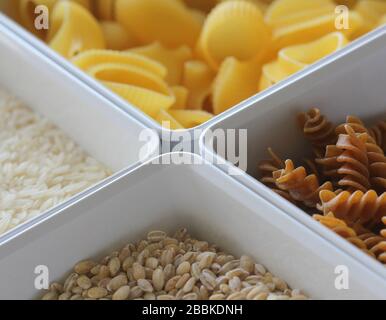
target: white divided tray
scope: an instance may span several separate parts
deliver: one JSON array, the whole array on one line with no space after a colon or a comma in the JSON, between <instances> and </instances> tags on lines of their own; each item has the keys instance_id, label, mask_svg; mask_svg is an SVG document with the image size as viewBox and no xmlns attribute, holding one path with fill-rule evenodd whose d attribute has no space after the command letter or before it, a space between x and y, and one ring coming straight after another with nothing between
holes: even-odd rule
<instances>
[{"instance_id":1,"label":"white divided tray","mask_svg":"<svg viewBox=\"0 0 386 320\"><path fill-rule=\"evenodd\" d=\"M146 127L115 106L104 98L86 86L66 71L45 57L38 51L24 41L16 37L5 28L0 25L0 87L22 101L31 108L48 119L60 128L94 158L106 165L115 172L139 164L140 160L148 158L158 151L159 143L159 137L155 135L146 142L141 142L139 138L140 134Z\"/></svg>"},{"instance_id":2,"label":"white divided tray","mask_svg":"<svg viewBox=\"0 0 386 320\"><path fill-rule=\"evenodd\" d=\"M133 171L129 170L83 199L64 209L47 219L0 245L0 299L28 299L40 297L43 293L34 289L35 267L43 265L48 267L51 281L64 279L78 261L90 258L101 258L131 241L142 239L148 231L156 229L172 232L185 226L194 237L217 244L224 250L237 256L248 254L267 267L271 272L289 283L292 288L300 288L313 299L351 299L384 298L386 286L380 277L349 256L290 217L215 167L209 164L193 165L144 165ZM335 290L335 268L339 265L345 265L349 271L349 290ZM164 155L161 159L167 159L168 155Z\"/></svg>"},{"instance_id":3,"label":"white divided tray","mask_svg":"<svg viewBox=\"0 0 386 320\"><path fill-rule=\"evenodd\" d=\"M209 138L209 130L222 129L248 129L248 154L247 159L248 169L246 174L234 175L234 178L241 182L301 222L327 239L337 247L342 249L382 276L386 284L386 268L344 240L315 221L301 210L276 194L255 179L258 174L258 161L269 158L266 148L271 147L285 159L290 158L299 160L312 154L311 148L297 126L296 117L298 113L316 107L334 123L343 123L347 115L355 115L370 123L382 119L386 119L386 26L375 32L364 42L359 45L348 55L344 55L327 64L322 68L313 72L304 72L304 76L296 81L287 81L271 95L266 95L208 128L201 138L200 145L200 153L208 159L213 159L226 173L235 168L230 162L224 163L223 158L216 153Z\"/></svg>"}]
</instances>

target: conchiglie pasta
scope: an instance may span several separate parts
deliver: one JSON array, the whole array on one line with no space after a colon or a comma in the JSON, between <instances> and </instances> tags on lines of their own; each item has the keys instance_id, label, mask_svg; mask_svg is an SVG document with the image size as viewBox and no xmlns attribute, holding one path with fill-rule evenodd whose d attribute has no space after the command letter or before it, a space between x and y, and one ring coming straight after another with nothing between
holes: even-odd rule
<instances>
[{"instance_id":1,"label":"conchiglie pasta","mask_svg":"<svg viewBox=\"0 0 386 320\"><path fill-rule=\"evenodd\" d=\"M201 28L201 23L184 4L177 0L117 0L116 7L116 11L117 21L126 27L129 32L133 32L143 43L151 43L155 41L159 41L163 44L170 47L174 47L183 45L194 46L199 36Z\"/></svg>"},{"instance_id":2,"label":"conchiglie pasta","mask_svg":"<svg viewBox=\"0 0 386 320\"><path fill-rule=\"evenodd\" d=\"M186 128L190 128L198 126L206 122L212 118L213 116L212 114L205 111L199 110L169 110L168 113L179 123Z\"/></svg>"},{"instance_id":3,"label":"conchiglie pasta","mask_svg":"<svg viewBox=\"0 0 386 320\"><path fill-rule=\"evenodd\" d=\"M78 55L72 59L72 62L78 67L86 71L90 68L100 64L109 63L114 63L132 65L147 71L162 78L165 78L167 71L165 67L156 61L136 53L130 52L124 52L109 50L89 50Z\"/></svg>"},{"instance_id":4,"label":"conchiglie pasta","mask_svg":"<svg viewBox=\"0 0 386 320\"><path fill-rule=\"evenodd\" d=\"M172 116L170 114L167 110L160 110L160 111L155 118L156 121L160 123L163 127L173 130L184 129L184 126L180 123Z\"/></svg>"},{"instance_id":5,"label":"conchiglie pasta","mask_svg":"<svg viewBox=\"0 0 386 320\"><path fill-rule=\"evenodd\" d=\"M105 42L101 28L96 19L84 8L80 5L76 3L64 1L59 1L54 8L51 17L51 25L48 36L48 42L51 48L68 58L71 58L80 52L90 49L101 49L105 48Z\"/></svg>"},{"instance_id":6,"label":"conchiglie pasta","mask_svg":"<svg viewBox=\"0 0 386 320\"><path fill-rule=\"evenodd\" d=\"M147 114L152 117L156 117L159 113L162 110L170 108L174 104L175 100L174 96L167 95L153 91L148 89L126 84L103 81L102 83L114 92Z\"/></svg>"},{"instance_id":7,"label":"conchiglie pasta","mask_svg":"<svg viewBox=\"0 0 386 320\"><path fill-rule=\"evenodd\" d=\"M114 13L115 1L117 0L92 0L94 3L94 9L95 15L98 19L103 20L114 20Z\"/></svg>"},{"instance_id":8,"label":"conchiglie pasta","mask_svg":"<svg viewBox=\"0 0 386 320\"><path fill-rule=\"evenodd\" d=\"M268 9L266 13L265 18L266 22L271 26L275 28L278 28L294 24L303 22L322 16L322 15L334 13L335 5L332 0L311 0L313 1L305 0L278 0L273 3Z\"/></svg>"},{"instance_id":9,"label":"conchiglie pasta","mask_svg":"<svg viewBox=\"0 0 386 320\"><path fill-rule=\"evenodd\" d=\"M213 109L215 114L218 114L246 99L258 92L258 87L260 75L260 66L256 61L241 62L232 57L228 57L222 64L214 82L212 96Z\"/></svg>"},{"instance_id":10,"label":"conchiglie pasta","mask_svg":"<svg viewBox=\"0 0 386 320\"><path fill-rule=\"evenodd\" d=\"M198 43L200 51L210 65L214 68L218 68L224 59L231 56L241 60L246 60L251 59L259 55L267 47L270 37L270 32L264 22L263 16L259 9L251 3L243 1L227 1L218 5L209 15L205 23Z\"/></svg>"},{"instance_id":11,"label":"conchiglie pasta","mask_svg":"<svg viewBox=\"0 0 386 320\"><path fill-rule=\"evenodd\" d=\"M309 42L315 40L329 33L336 31L336 15L332 13L309 20L284 27L279 28L274 30L273 37L273 45L277 50L289 46ZM348 14L348 28L340 30L347 38L351 36L363 25L363 18L357 13L351 10Z\"/></svg>"},{"instance_id":12,"label":"conchiglie pasta","mask_svg":"<svg viewBox=\"0 0 386 320\"><path fill-rule=\"evenodd\" d=\"M269 79L273 84L278 82L301 70L309 65L334 52L342 48L349 43L347 39L341 32L334 32L321 38L306 44L291 46L283 49L279 51L278 58L274 61L264 65L262 71L262 76L264 79L260 85L261 89L265 89L264 84L265 79Z\"/></svg>"},{"instance_id":13,"label":"conchiglie pasta","mask_svg":"<svg viewBox=\"0 0 386 320\"><path fill-rule=\"evenodd\" d=\"M169 49L164 46L158 42L142 47L138 47L130 50L130 51L150 58L157 61L163 65L167 68L167 72L166 81L171 85L176 85L181 84L184 65L186 61L190 60L192 57L192 53L190 48L186 46L182 46L174 49Z\"/></svg>"},{"instance_id":14,"label":"conchiglie pasta","mask_svg":"<svg viewBox=\"0 0 386 320\"><path fill-rule=\"evenodd\" d=\"M112 21L103 21L100 23L106 42L106 48L113 50L124 50L138 45L138 40L128 33L125 28L122 27L119 23Z\"/></svg>"},{"instance_id":15,"label":"conchiglie pasta","mask_svg":"<svg viewBox=\"0 0 386 320\"><path fill-rule=\"evenodd\" d=\"M38 30L35 26L35 17L36 19L35 9L37 6L42 5L46 6L50 12L57 0L23 0L17 1L13 0L14 3L17 3L17 7L13 9L18 11L17 16L20 22L24 27L37 36L43 40L46 36L46 30Z\"/></svg>"},{"instance_id":16,"label":"conchiglie pasta","mask_svg":"<svg viewBox=\"0 0 386 320\"><path fill-rule=\"evenodd\" d=\"M219 0L179 0L185 3L188 6L192 8L194 8L204 12L209 12L218 4Z\"/></svg>"},{"instance_id":17,"label":"conchiglie pasta","mask_svg":"<svg viewBox=\"0 0 386 320\"><path fill-rule=\"evenodd\" d=\"M105 81L132 85L144 88L163 94L167 95L171 95L170 90L166 83L163 79L157 76L152 73L132 65L121 64L117 63L106 63L102 64L99 64L89 69L88 73L97 79L101 81Z\"/></svg>"},{"instance_id":18,"label":"conchiglie pasta","mask_svg":"<svg viewBox=\"0 0 386 320\"><path fill-rule=\"evenodd\" d=\"M211 69L207 64L201 61L197 60L192 60L185 63L183 80L182 84L188 89L189 93L188 97L187 106L192 109L202 109L205 100L210 94L211 90L211 86L215 76L214 72Z\"/></svg>"},{"instance_id":19,"label":"conchiglie pasta","mask_svg":"<svg viewBox=\"0 0 386 320\"><path fill-rule=\"evenodd\" d=\"M172 86L171 89L175 98L175 102L174 103L171 107L171 109L185 109L187 106L189 92L188 89L183 86Z\"/></svg>"}]
</instances>

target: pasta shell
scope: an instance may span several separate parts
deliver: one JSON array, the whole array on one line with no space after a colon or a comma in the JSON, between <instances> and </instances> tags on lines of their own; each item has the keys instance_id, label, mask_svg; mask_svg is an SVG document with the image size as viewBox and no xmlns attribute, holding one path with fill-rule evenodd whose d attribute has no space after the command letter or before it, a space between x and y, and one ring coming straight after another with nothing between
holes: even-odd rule
<instances>
[{"instance_id":1,"label":"pasta shell","mask_svg":"<svg viewBox=\"0 0 386 320\"><path fill-rule=\"evenodd\" d=\"M274 48L279 49L289 46L309 42L315 40L329 33L336 31L336 18L335 14L328 14L303 22L302 22L285 27L276 29L273 35L273 44ZM353 11L350 11L348 16L349 28L340 31L347 37L350 37L354 32L360 28L363 23L362 17L357 13Z\"/></svg>"},{"instance_id":2,"label":"pasta shell","mask_svg":"<svg viewBox=\"0 0 386 320\"><path fill-rule=\"evenodd\" d=\"M241 60L248 60L254 58L265 49L270 39L270 33L268 28L264 22L263 16L259 9L251 3L243 1L227 1L218 5L209 15L204 25L199 42L200 50L209 64L214 68L218 68L224 59L231 56Z\"/></svg>"},{"instance_id":3,"label":"pasta shell","mask_svg":"<svg viewBox=\"0 0 386 320\"><path fill-rule=\"evenodd\" d=\"M170 47L175 47L183 45L187 45L193 47L197 41L201 30L201 23L184 4L177 0L117 0L116 7L116 11L117 21L123 25L139 39L144 43L151 43L155 41L159 41L163 44Z\"/></svg>"},{"instance_id":4,"label":"pasta shell","mask_svg":"<svg viewBox=\"0 0 386 320\"><path fill-rule=\"evenodd\" d=\"M105 81L118 83L131 85L140 87L160 93L166 95L170 95L170 91L167 85L162 78L157 76L152 73L132 65L121 64L117 63L105 63L103 64L99 64L89 69L88 73L97 79L101 81Z\"/></svg>"},{"instance_id":5,"label":"pasta shell","mask_svg":"<svg viewBox=\"0 0 386 320\"><path fill-rule=\"evenodd\" d=\"M166 76L167 71L164 66L159 63L158 62L138 54L131 52L123 52L108 50L89 50L78 55L71 60L75 65L83 70L86 70L99 64L108 63L114 63L132 65L154 74L162 78Z\"/></svg>"},{"instance_id":6,"label":"pasta shell","mask_svg":"<svg viewBox=\"0 0 386 320\"><path fill-rule=\"evenodd\" d=\"M334 32L309 43L287 47L281 50L278 55L278 59L272 62L265 64L262 69L263 77L261 81L266 81L260 84L260 90L267 88L267 86L274 84L301 70L309 65L342 48L349 43L347 39L341 32Z\"/></svg>"},{"instance_id":7,"label":"pasta shell","mask_svg":"<svg viewBox=\"0 0 386 320\"><path fill-rule=\"evenodd\" d=\"M383 15L386 15L386 5L385 1L381 0L360 0L353 9L363 18L364 22L360 29L355 32L351 37L353 39L363 35L368 32L377 27Z\"/></svg>"},{"instance_id":8,"label":"pasta shell","mask_svg":"<svg viewBox=\"0 0 386 320\"><path fill-rule=\"evenodd\" d=\"M246 99L258 92L258 88L260 76L260 65L254 61L245 62L241 62L232 57L228 57L222 64L214 82L212 96L214 113L218 114Z\"/></svg>"},{"instance_id":9,"label":"pasta shell","mask_svg":"<svg viewBox=\"0 0 386 320\"><path fill-rule=\"evenodd\" d=\"M349 43L349 42L342 32L334 32L309 43L286 48L280 51L278 60L281 68L289 75L298 71L311 64L336 51L341 49Z\"/></svg>"},{"instance_id":10,"label":"pasta shell","mask_svg":"<svg viewBox=\"0 0 386 320\"><path fill-rule=\"evenodd\" d=\"M182 79L183 70L185 62L192 58L192 53L190 48L186 46L182 46L174 49L168 49L158 42L142 47L134 48L129 51L148 57L157 61L166 67L167 71L166 81L172 85L177 85L181 83Z\"/></svg>"},{"instance_id":11,"label":"pasta shell","mask_svg":"<svg viewBox=\"0 0 386 320\"><path fill-rule=\"evenodd\" d=\"M156 117L155 120L161 124L164 128L167 128L173 130L184 129L183 125L179 123L176 119L171 116L169 112L165 110L160 110L160 111Z\"/></svg>"},{"instance_id":12,"label":"pasta shell","mask_svg":"<svg viewBox=\"0 0 386 320\"><path fill-rule=\"evenodd\" d=\"M219 1L217 0L182 0L186 5L192 8L194 8L204 12L210 12L215 6Z\"/></svg>"},{"instance_id":13,"label":"pasta shell","mask_svg":"<svg viewBox=\"0 0 386 320\"><path fill-rule=\"evenodd\" d=\"M100 20L114 20L114 12L115 0L92 0L95 2L94 6L94 10L96 17Z\"/></svg>"},{"instance_id":14,"label":"pasta shell","mask_svg":"<svg viewBox=\"0 0 386 320\"><path fill-rule=\"evenodd\" d=\"M106 48L113 50L124 50L138 45L138 40L128 33L125 28L122 27L119 23L112 21L103 21L100 23L106 42Z\"/></svg>"},{"instance_id":15,"label":"pasta shell","mask_svg":"<svg viewBox=\"0 0 386 320\"><path fill-rule=\"evenodd\" d=\"M54 8L51 17L52 24L49 31L48 40L50 47L67 58L71 58L80 52L81 52L91 49L101 49L105 48L105 42L101 28L96 20L87 10L77 3L64 1L59 1Z\"/></svg>"},{"instance_id":16,"label":"pasta shell","mask_svg":"<svg viewBox=\"0 0 386 320\"><path fill-rule=\"evenodd\" d=\"M263 0L238 0L241 1L246 1L251 3L255 5L260 9L262 13L265 13L267 10L269 6L269 0L268 2ZM235 1L233 0L220 0L220 2L231 1Z\"/></svg>"},{"instance_id":17,"label":"pasta shell","mask_svg":"<svg viewBox=\"0 0 386 320\"><path fill-rule=\"evenodd\" d=\"M169 114L175 119L183 126L186 128L192 128L200 125L206 122L212 118L213 116L212 114L205 111L199 110L168 110Z\"/></svg>"},{"instance_id":18,"label":"pasta shell","mask_svg":"<svg viewBox=\"0 0 386 320\"><path fill-rule=\"evenodd\" d=\"M171 109L185 109L187 105L188 97L189 93L188 89L182 86L172 86L171 89L175 98L175 102L172 106Z\"/></svg>"},{"instance_id":19,"label":"pasta shell","mask_svg":"<svg viewBox=\"0 0 386 320\"><path fill-rule=\"evenodd\" d=\"M286 26L306 21L311 19L316 18L329 13L334 13L335 5L331 0L315 0L311 1L307 0L280 0L272 3L269 7L266 13L265 17L265 21L272 27L277 28Z\"/></svg>"},{"instance_id":20,"label":"pasta shell","mask_svg":"<svg viewBox=\"0 0 386 320\"><path fill-rule=\"evenodd\" d=\"M35 8L40 5L46 6L50 13L56 1L57 0L22 0L18 1L11 1L17 3L17 7L14 7L14 9L19 11L17 15L19 22L28 30L43 40L46 36L46 30L37 30L35 26L35 18L36 20Z\"/></svg>"},{"instance_id":21,"label":"pasta shell","mask_svg":"<svg viewBox=\"0 0 386 320\"><path fill-rule=\"evenodd\" d=\"M201 61L197 60L192 60L185 63L183 81L183 85L188 89L189 93L187 104L187 107L194 109L202 109L205 99L210 95L211 89L211 85L214 79L215 75L209 66L205 63Z\"/></svg>"},{"instance_id":22,"label":"pasta shell","mask_svg":"<svg viewBox=\"0 0 386 320\"><path fill-rule=\"evenodd\" d=\"M262 91L270 87L276 83L273 80L269 79L263 71L259 82L259 91Z\"/></svg>"},{"instance_id":23,"label":"pasta shell","mask_svg":"<svg viewBox=\"0 0 386 320\"><path fill-rule=\"evenodd\" d=\"M105 85L114 92L132 104L140 109L147 114L152 117L156 117L160 110L164 109L168 109L175 101L174 97L166 95L153 91L143 88L131 85L109 82L104 81L103 84Z\"/></svg>"}]
</instances>

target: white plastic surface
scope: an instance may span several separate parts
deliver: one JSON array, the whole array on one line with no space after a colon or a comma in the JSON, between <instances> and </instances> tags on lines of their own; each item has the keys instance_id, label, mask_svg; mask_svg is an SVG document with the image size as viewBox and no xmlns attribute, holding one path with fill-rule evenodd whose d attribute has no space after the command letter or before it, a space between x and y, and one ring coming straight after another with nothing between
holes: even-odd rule
<instances>
[{"instance_id":1,"label":"white plastic surface","mask_svg":"<svg viewBox=\"0 0 386 320\"><path fill-rule=\"evenodd\" d=\"M0 245L0 299L27 299L39 297L43 293L34 289L35 267L41 265L48 266L51 281L64 279L76 262L88 258L100 258L130 241L135 241L144 237L149 230L158 229L173 232L180 227L187 227L193 236L219 245L223 249L235 255L248 254L254 257L276 275L283 278L294 288L301 288L314 299L324 299L385 298L386 286L377 275L332 245L213 166L208 164L194 165L150 165L142 165L138 170L124 172L115 180L81 201L77 201L45 220ZM335 290L336 265L346 265L349 270L349 290Z\"/></svg>"},{"instance_id":2,"label":"white plastic surface","mask_svg":"<svg viewBox=\"0 0 386 320\"><path fill-rule=\"evenodd\" d=\"M51 121L60 128L86 151L95 158L116 172L131 166L138 165L139 161L154 155L159 146L159 137L154 135L151 143L139 142L140 133L147 128L100 95L86 86L66 71L45 57L38 51L22 40L14 36L5 28L0 25L0 87L18 98L31 108Z\"/></svg>"},{"instance_id":3,"label":"white plastic surface","mask_svg":"<svg viewBox=\"0 0 386 320\"><path fill-rule=\"evenodd\" d=\"M308 72L304 72L303 77L295 81L285 81L274 93L265 95L243 108L212 125L208 130L223 129L248 129L248 174L235 175L234 178L241 182L304 224L344 250L382 276L386 283L386 268L376 261L363 253L346 241L325 228L302 211L257 181L254 177L258 176L257 165L259 161L268 158L267 147L271 147L281 156L286 159L291 158L299 160L311 155L311 148L297 126L296 116L299 112L307 110L312 107L317 107L332 121L336 123L344 123L346 115L356 115L369 122L386 119L386 26L372 33L367 41L353 47L350 54L341 56L320 69ZM205 132L200 141L200 152L208 158L217 157L216 151L211 148L207 138L209 132ZM233 166L229 162L218 165L228 173Z\"/></svg>"}]
</instances>

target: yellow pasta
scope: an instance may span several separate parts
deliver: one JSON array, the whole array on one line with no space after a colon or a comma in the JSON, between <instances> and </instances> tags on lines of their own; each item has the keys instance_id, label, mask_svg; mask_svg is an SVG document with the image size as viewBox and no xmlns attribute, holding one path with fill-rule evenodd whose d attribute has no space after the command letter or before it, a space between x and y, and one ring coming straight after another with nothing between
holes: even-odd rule
<instances>
[{"instance_id":1,"label":"yellow pasta","mask_svg":"<svg viewBox=\"0 0 386 320\"><path fill-rule=\"evenodd\" d=\"M201 24L199 20L184 4L177 0L117 0L116 7L116 11L117 21L126 27L129 32L133 32L133 34L145 44L158 41L167 46L174 47L183 45L194 46L199 36L201 29Z\"/></svg>"},{"instance_id":2,"label":"yellow pasta","mask_svg":"<svg viewBox=\"0 0 386 320\"><path fill-rule=\"evenodd\" d=\"M92 15L83 7L77 3L65 1L60 1L55 6L51 15L51 26L48 35L48 42L51 48L68 58L71 58L81 52L91 49L101 49L105 48L105 42L102 31L98 23Z\"/></svg>"},{"instance_id":3,"label":"yellow pasta","mask_svg":"<svg viewBox=\"0 0 386 320\"><path fill-rule=\"evenodd\" d=\"M168 49L158 42L142 47L138 47L130 50L132 52L146 56L157 61L163 65L167 68L167 73L166 80L169 84L174 85L181 84L184 66L185 62L192 58L192 53L190 48L186 46L182 46L174 49Z\"/></svg>"},{"instance_id":4,"label":"yellow pasta","mask_svg":"<svg viewBox=\"0 0 386 320\"><path fill-rule=\"evenodd\" d=\"M194 8L204 12L208 12L213 9L213 8L220 1L216 0L179 0L182 1L187 5L192 8Z\"/></svg>"},{"instance_id":5,"label":"yellow pasta","mask_svg":"<svg viewBox=\"0 0 386 320\"><path fill-rule=\"evenodd\" d=\"M205 22L199 41L200 51L204 56L208 63L214 68L218 68L224 59L228 57L234 57L240 60L249 60L261 54L267 46L270 40L270 33L268 28L264 22L263 16L259 9L251 3L243 1L227 1L218 5L209 15Z\"/></svg>"},{"instance_id":6,"label":"yellow pasta","mask_svg":"<svg viewBox=\"0 0 386 320\"><path fill-rule=\"evenodd\" d=\"M106 42L106 48L113 50L124 50L138 45L138 40L128 33L119 23L112 21L103 21L100 23Z\"/></svg>"},{"instance_id":7,"label":"yellow pasta","mask_svg":"<svg viewBox=\"0 0 386 320\"><path fill-rule=\"evenodd\" d=\"M279 28L313 19L329 13L333 13L335 8L335 4L330 0L311 0L313 1L305 0L279 0L270 5L266 13L265 19L269 25L275 28Z\"/></svg>"},{"instance_id":8,"label":"yellow pasta","mask_svg":"<svg viewBox=\"0 0 386 320\"><path fill-rule=\"evenodd\" d=\"M342 48L349 43L347 39L341 32L333 32L309 43L287 47L279 51L278 57L275 61L265 64L262 69L262 74L263 80L261 80L260 89L261 90L265 89L270 83L274 84L282 80L312 64L324 57Z\"/></svg>"},{"instance_id":9,"label":"yellow pasta","mask_svg":"<svg viewBox=\"0 0 386 320\"><path fill-rule=\"evenodd\" d=\"M114 20L114 14L115 0L92 0L94 3L94 11L97 18L101 20Z\"/></svg>"},{"instance_id":10,"label":"yellow pasta","mask_svg":"<svg viewBox=\"0 0 386 320\"><path fill-rule=\"evenodd\" d=\"M17 1L13 0L13 2L17 3L17 7L13 9L18 11L17 16L19 21L24 27L37 36L43 40L46 36L47 31L43 29L38 31L35 26L35 20L36 16L35 11L36 6L43 5L47 7L50 13L54 5L57 0L21 0Z\"/></svg>"},{"instance_id":11,"label":"yellow pasta","mask_svg":"<svg viewBox=\"0 0 386 320\"><path fill-rule=\"evenodd\" d=\"M204 104L205 99L210 95L211 89L211 85L214 79L215 74L206 63L196 60L192 60L186 62L184 66L184 73L182 82L183 86L187 88L189 92L187 104L187 107L191 109L202 109Z\"/></svg>"},{"instance_id":12,"label":"yellow pasta","mask_svg":"<svg viewBox=\"0 0 386 320\"><path fill-rule=\"evenodd\" d=\"M97 79L101 81L105 81L118 83L127 84L144 88L163 94L167 95L171 95L170 89L166 83L162 78L157 76L152 73L132 65L123 64L115 63L105 63L103 64L99 64L89 69L88 73Z\"/></svg>"},{"instance_id":13,"label":"yellow pasta","mask_svg":"<svg viewBox=\"0 0 386 320\"><path fill-rule=\"evenodd\" d=\"M188 97L189 93L188 89L182 86L172 86L171 89L175 98L175 102L171 107L171 109L185 109L187 105Z\"/></svg>"},{"instance_id":14,"label":"yellow pasta","mask_svg":"<svg viewBox=\"0 0 386 320\"><path fill-rule=\"evenodd\" d=\"M259 65L256 61L241 62L231 56L230 58L225 59L220 68L213 85L212 97L213 109L214 113L218 114L246 99L258 92L258 86L260 75L260 70Z\"/></svg>"},{"instance_id":15,"label":"yellow pasta","mask_svg":"<svg viewBox=\"0 0 386 320\"><path fill-rule=\"evenodd\" d=\"M171 107L175 101L175 98L172 96L163 94L144 88L132 85L103 81L102 83L114 92L132 104L140 109L147 114L152 117L156 117L160 110L167 109Z\"/></svg>"},{"instance_id":16,"label":"yellow pasta","mask_svg":"<svg viewBox=\"0 0 386 320\"><path fill-rule=\"evenodd\" d=\"M155 118L156 121L160 123L163 127L173 130L184 129L183 125L179 123L176 119L172 117L168 111L164 110L160 110L160 111L156 117Z\"/></svg>"},{"instance_id":17,"label":"yellow pasta","mask_svg":"<svg viewBox=\"0 0 386 320\"><path fill-rule=\"evenodd\" d=\"M124 52L109 50L89 50L82 53L73 58L72 61L75 65L82 69L86 71L92 67L100 64L109 63L125 64L135 66L151 73L162 78L165 78L167 71L165 67L156 61L138 54L130 52Z\"/></svg>"},{"instance_id":18,"label":"yellow pasta","mask_svg":"<svg viewBox=\"0 0 386 320\"><path fill-rule=\"evenodd\" d=\"M183 126L187 128L191 128L202 124L209 120L213 117L213 115L205 111L199 110L168 110L169 114Z\"/></svg>"},{"instance_id":19,"label":"yellow pasta","mask_svg":"<svg viewBox=\"0 0 386 320\"><path fill-rule=\"evenodd\" d=\"M331 13L313 19L283 27L275 29L273 33L273 47L278 50L282 48L315 40L329 33L336 31L336 17L335 13ZM340 30L345 36L349 38L360 28L363 23L363 19L356 11L350 11L348 14L348 28Z\"/></svg>"}]
</instances>

